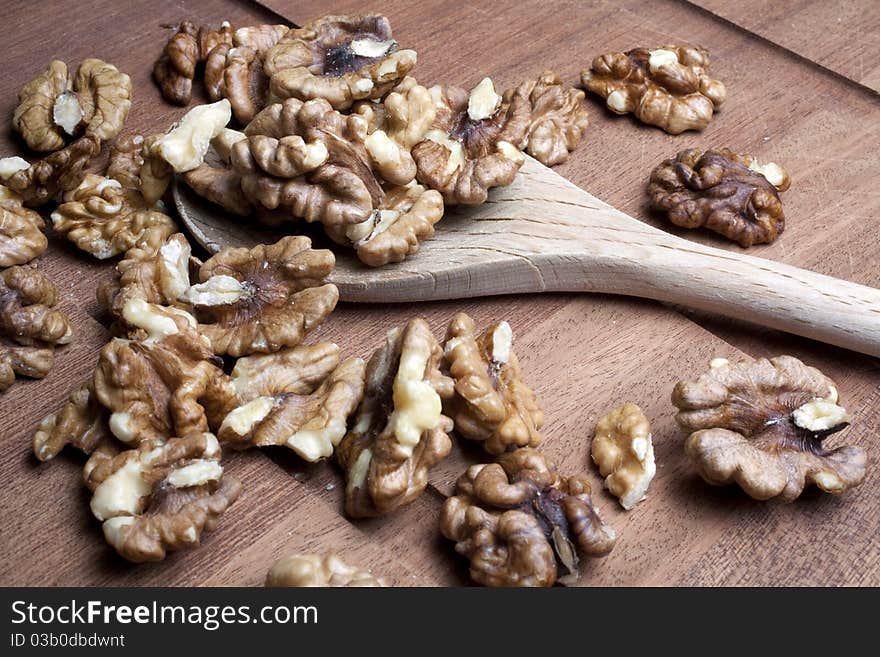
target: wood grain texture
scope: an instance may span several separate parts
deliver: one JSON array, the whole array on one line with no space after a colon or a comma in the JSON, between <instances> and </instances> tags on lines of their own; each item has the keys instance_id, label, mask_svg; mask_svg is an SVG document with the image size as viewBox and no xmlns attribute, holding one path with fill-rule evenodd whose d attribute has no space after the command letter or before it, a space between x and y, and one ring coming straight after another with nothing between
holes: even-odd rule
<instances>
[{"instance_id":1,"label":"wood grain texture","mask_svg":"<svg viewBox=\"0 0 880 657\"><path fill-rule=\"evenodd\" d=\"M694 315L702 327L667 306L619 297L554 294L402 305L342 305L315 337L337 340L347 354L367 356L380 343L386 330L415 314L424 315L439 336L455 310L467 310L481 326L498 317L510 320L526 376L547 410L546 448L567 470L586 469L598 492L600 479L586 459L594 420L611 405L630 400L644 405L654 424L659 470L646 502L626 514L601 490L596 501L619 531L620 541L611 556L587 565L583 584L880 584L880 514L876 465L860 488L838 499L813 493L788 506L752 502L736 488L709 488L689 472L681 452L682 437L674 426L668 396L675 379L700 372L709 357L790 352L822 368L835 379L856 422L834 442L866 446L874 464L880 419L879 361L801 339L705 315ZM876 287L880 281L879 197L874 184L880 172L876 130L880 117L876 95L679 2L475 2L464 4L394 0L382 4L401 42L419 49L419 79L467 85L490 73L503 87L550 66L570 81L597 52L671 40L691 40L711 46L716 74L730 87L731 99L704 134L674 137L608 114L591 99L591 127L583 145L558 172L622 211L657 226L666 227L644 210L644 186L651 167L683 147L726 144L787 165L795 182L784 198L789 226L777 244L750 253ZM83 458L69 454L39 466L28 453L32 430L89 372L106 336L93 295L96 284L109 276L109 265L93 263L55 238L40 262L64 290L63 307L73 314L77 340L59 352L57 366L45 381L17 383L0 400L0 476L7 486L0 504L0 584L259 584L272 561L288 551L332 548L400 584L464 584L467 569L431 523L452 480L481 454L464 444L432 474L432 487L412 506L387 519L352 523L341 516L341 477L332 464L306 465L283 449L232 455L228 468L245 482L243 494L201 548L175 554L162 564L130 566L111 554L87 508L87 495L78 478ZM0 80L0 115L10 116L18 88L54 55L75 61L92 54L109 58L132 76L136 97L127 130L160 130L184 112L162 103L148 75L165 33L159 26L189 16L200 22L273 20L252 5L217 0L196 3L159 0L122 9L105 0L74 3L3 3L0 17L10 29L8 66ZM304 20L327 11L377 8L373 3L353 1L274 3L293 19ZM10 155L21 148L3 125L0 152ZM687 239L740 252L710 235L687 233ZM112 11L115 17L112 31L103 16Z\"/></svg>"},{"instance_id":2,"label":"wood grain texture","mask_svg":"<svg viewBox=\"0 0 880 657\"><path fill-rule=\"evenodd\" d=\"M689 0L694 4L873 90L880 93L880 17L872 0L839 0L832 2L821 0L777 0L770 2L759 0Z\"/></svg>"},{"instance_id":3,"label":"wood grain texture","mask_svg":"<svg viewBox=\"0 0 880 657\"><path fill-rule=\"evenodd\" d=\"M370 269L351 257L339 257L330 280L338 286L341 300L364 303L426 301L524 293L581 292L620 294L669 302L749 321L880 357L880 291L768 260L716 249L677 237L634 219L594 197L528 156L512 185L494 191L485 204L448 209L441 228L426 247L403 262ZM213 252L224 247L249 247L279 238L284 227L273 232L194 201L194 193L179 183L173 191L179 215L196 240ZM301 226L288 224L286 232L302 230Z\"/></svg>"}]
</instances>

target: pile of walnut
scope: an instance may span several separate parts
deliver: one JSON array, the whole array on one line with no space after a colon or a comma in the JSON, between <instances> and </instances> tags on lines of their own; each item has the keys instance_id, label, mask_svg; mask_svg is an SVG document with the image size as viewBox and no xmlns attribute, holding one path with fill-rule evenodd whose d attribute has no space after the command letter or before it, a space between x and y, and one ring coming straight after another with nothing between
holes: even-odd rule
<instances>
[{"instance_id":1,"label":"pile of walnut","mask_svg":"<svg viewBox=\"0 0 880 657\"><path fill-rule=\"evenodd\" d=\"M54 345L69 343L72 335L69 319L59 311L52 309L58 298L58 290L35 265L25 266L44 252L48 245L43 217L31 208L42 206L76 190L86 178L85 170L100 150L102 142L113 139L122 128L131 106L131 80L111 64L92 58L82 61L73 76L64 62L53 59L46 69L22 88L11 125L30 150L49 154L33 163L19 156L0 158L0 269L0 353L0 392L6 390L19 375L42 379L54 364Z\"/></svg>"},{"instance_id":2,"label":"pile of walnut","mask_svg":"<svg viewBox=\"0 0 880 657\"><path fill-rule=\"evenodd\" d=\"M205 137L213 142L208 162L203 152L171 166L195 192L237 215L255 218L272 225L301 221L321 223L331 240L354 249L360 260L371 267L402 261L431 236L447 205L485 203L490 188L509 185L524 162L523 150L549 166L563 162L579 143L588 124L583 92L567 86L552 71L499 94L488 77L470 91L454 87L423 87L410 74L416 63L416 51L399 48L386 17L373 15L325 16L299 28L269 25L234 28L226 22L218 30L181 23L154 67L154 77L169 102L188 104L197 65L204 62L203 79L211 100L226 99L242 132L218 129ZM209 114L211 106L192 110Z\"/></svg>"}]
</instances>

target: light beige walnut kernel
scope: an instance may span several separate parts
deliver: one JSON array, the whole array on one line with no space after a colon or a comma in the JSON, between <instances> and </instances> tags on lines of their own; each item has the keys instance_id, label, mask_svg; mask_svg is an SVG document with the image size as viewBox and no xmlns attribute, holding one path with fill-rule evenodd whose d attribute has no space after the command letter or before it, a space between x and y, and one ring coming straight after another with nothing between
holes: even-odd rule
<instances>
[{"instance_id":1,"label":"light beige walnut kernel","mask_svg":"<svg viewBox=\"0 0 880 657\"><path fill-rule=\"evenodd\" d=\"M602 55L594 59L589 70L585 70L580 77L587 90L604 98L609 109L618 114L633 113L641 122L659 127L671 134L678 134L687 130L702 130L707 126L716 110L726 100L726 90L723 83L708 76L709 62L708 50L697 47L665 46L659 49L637 48L624 53L616 52Z\"/></svg>"},{"instance_id":2,"label":"light beige walnut kernel","mask_svg":"<svg viewBox=\"0 0 880 657\"><path fill-rule=\"evenodd\" d=\"M189 289L185 298L193 306L200 321L199 332L209 340L216 354L226 354L237 357L257 353L268 353L299 344L311 330L323 322L336 306L338 295L337 286L323 283L333 269L336 260L330 251L312 249L308 237L288 236L271 245L259 245L250 250L245 248L227 248L207 260L199 269L198 282Z\"/></svg>"},{"instance_id":3,"label":"light beige walnut kernel","mask_svg":"<svg viewBox=\"0 0 880 657\"><path fill-rule=\"evenodd\" d=\"M772 162L761 166L753 156L737 154L728 149L708 150L686 149L657 166L651 174L648 192L653 208L663 212L673 224L687 228L705 227L747 247L757 244L773 242L784 231L785 219L779 192L786 190L791 182L784 168Z\"/></svg>"},{"instance_id":4,"label":"light beige walnut kernel","mask_svg":"<svg viewBox=\"0 0 880 657\"><path fill-rule=\"evenodd\" d=\"M532 119L529 99L521 94L513 94L506 99L497 94L491 79L485 78L469 92L456 87L433 87L429 90L435 105L436 117L424 140L413 146L412 154L417 166L417 179L423 184L442 193L446 204L476 205L486 202L489 188L510 185L525 159L518 147L524 141Z\"/></svg>"},{"instance_id":5,"label":"light beige walnut kernel","mask_svg":"<svg viewBox=\"0 0 880 657\"><path fill-rule=\"evenodd\" d=\"M97 447L112 441L112 436L107 426L107 412L98 402L95 396L92 382L90 381L74 391L61 410L47 416L42 420L33 437L33 453L39 461L46 461L55 457L69 444L87 454L91 454Z\"/></svg>"},{"instance_id":6,"label":"light beige walnut kernel","mask_svg":"<svg viewBox=\"0 0 880 657\"><path fill-rule=\"evenodd\" d=\"M581 556L604 556L613 548L616 538L614 530L602 521L591 500L589 483L584 476L562 477L540 452L532 448L521 448L500 457L498 463L473 465L456 482L456 494L445 501L441 513L440 529L445 537L456 542L455 551L470 560L470 575L475 582L487 586L551 586L556 583L573 585L578 579Z\"/></svg>"},{"instance_id":7,"label":"light beige walnut kernel","mask_svg":"<svg viewBox=\"0 0 880 657\"><path fill-rule=\"evenodd\" d=\"M867 459L865 449L852 446L827 449L822 444L829 436L847 427L851 417L839 404L838 391L833 382L819 371L790 356L736 363L720 362L694 381L680 381L673 391L672 402L679 409L676 419L679 425L691 433L685 442L685 452L703 479L714 485L736 483L753 498L761 500L775 498L785 502L794 501L811 483L826 492L838 494L858 485L865 479Z\"/></svg>"},{"instance_id":8,"label":"light beige walnut kernel","mask_svg":"<svg viewBox=\"0 0 880 657\"><path fill-rule=\"evenodd\" d=\"M194 169L202 164L212 141L224 130L231 118L231 105L226 98L214 103L196 106L187 112L176 125L164 134L157 137L148 144L149 154L163 160L178 174Z\"/></svg>"},{"instance_id":9,"label":"light beige walnut kernel","mask_svg":"<svg viewBox=\"0 0 880 657\"><path fill-rule=\"evenodd\" d=\"M26 206L35 207L57 199L60 195L77 187L86 175L85 169L100 150L100 143L94 136L83 136L61 150L52 153L43 159L31 164L19 157L0 158L0 183L19 195Z\"/></svg>"},{"instance_id":10,"label":"light beige walnut kernel","mask_svg":"<svg viewBox=\"0 0 880 657\"><path fill-rule=\"evenodd\" d=\"M605 480L606 488L618 498L623 508L629 510L645 498L648 487L656 472L650 423L640 408L636 404L628 403L613 410L601 418L597 425L591 447L591 455Z\"/></svg>"},{"instance_id":11,"label":"light beige walnut kernel","mask_svg":"<svg viewBox=\"0 0 880 657\"><path fill-rule=\"evenodd\" d=\"M145 337L140 340L114 339L102 349L94 376L95 397L110 412L109 427L114 436L124 443L136 445L146 440L161 441L172 435L182 436L217 429L228 412L238 404L231 381L221 368L222 362L214 357L208 340L197 332L195 319L183 310L150 304L140 299L129 299L123 309L123 317L127 324L144 331Z\"/></svg>"},{"instance_id":12,"label":"light beige walnut kernel","mask_svg":"<svg viewBox=\"0 0 880 657\"><path fill-rule=\"evenodd\" d=\"M217 434L222 443L239 449L254 446L283 445L293 450L307 461L314 462L330 456L345 434L349 416L355 411L363 395L364 379L364 362L358 358L350 358L340 363L338 346L328 343L319 343L311 346L299 346L267 355L246 357L238 360L232 374L233 383L241 405L227 415Z\"/></svg>"},{"instance_id":13,"label":"light beige walnut kernel","mask_svg":"<svg viewBox=\"0 0 880 657\"><path fill-rule=\"evenodd\" d=\"M192 21L183 21L177 28L176 32L170 37L154 66L153 75L155 81L159 87L164 99L173 104L185 105L190 102L196 66L200 59L199 44L197 38L197 31Z\"/></svg>"},{"instance_id":14,"label":"light beige walnut kernel","mask_svg":"<svg viewBox=\"0 0 880 657\"><path fill-rule=\"evenodd\" d=\"M346 476L345 509L350 517L364 517L384 515L415 500L425 490L429 470L447 456L452 448L448 434L453 428L452 421L442 414L442 399L452 395L452 382L440 373L441 349L425 320L413 319L403 329L397 328L388 333L385 344L374 353L367 365L364 398L355 416L353 428L345 435L336 452L336 457Z\"/></svg>"},{"instance_id":15,"label":"light beige walnut kernel","mask_svg":"<svg viewBox=\"0 0 880 657\"><path fill-rule=\"evenodd\" d=\"M276 99L295 98L306 100L319 98L328 101L334 109L345 110L356 100L383 98L415 65L417 58L414 50L399 50L397 42L393 40L389 21L384 16L370 14L366 15L337 15L325 16L297 29L289 30L278 43L267 52L264 65L266 74L271 77L270 94Z\"/></svg>"},{"instance_id":16,"label":"light beige walnut kernel","mask_svg":"<svg viewBox=\"0 0 880 657\"><path fill-rule=\"evenodd\" d=\"M64 236L82 250L99 259L107 259L126 251L137 243L149 228L165 229L167 236L176 230L176 225L170 217L148 204L138 191L124 188L117 180L94 174L87 174L79 186L65 194L63 203L51 215L54 231Z\"/></svg>"},{"instance_id":17,"label":"light beige walnut kernel","mask_svg":"<svg viewBox=\"0 0 880 657\"><path fill-rule=\"evenodd\" d=\"M13 128L21 134L28 146L37 151L54 151L62 148L69 139L83 133L100 141L113 138L120 132L130 110L132 89L130 78L112 65L97 59L91 58L83 61L71 80L65 62L52 60L46 70L26 85L19 94L19 104L13 115Z\"/></svg>"},{"instance_id":18,"label":"light beige walnut kernel","mask_svg":"<svg viewBox=\"0 0 880 657\"><path fill-rule=\"evenodd\" d=\"M268 572L265 585L269 587L384 587L388 586L384 579L373 576L370 572L348 565L336 554L331 552L324 555L312 554L295 554L282 558L275 562Z\"/></svg>"},{"instance_id":19,"label":"light beige walnut kernel","mask_svg":"<svg viewBox=\"0 0 880 657\"><path fill-rule=\"evenodd\" d=\"M37 212L24 207L20 195L0 184L0 267L6 267L26 264L44 252L48 245L48 240L42 230L45 226L43 219Z\"/></svg>"},{"instance_id":20,"label":"light beige walnut kernel","mask_svg":"<svg viewBox=\"0 0 880 657\"><path fill-rule=\"evenodd\" d=\"M545 417L533 391L523 382L519 362L512 348L513 335L509 324L505 321L493 323L478 336L473 320L467 314L459 313L453 319L447 331L444 349L445 364L454 382L456 395L447 405L458 433L468 439L481 441L487 452L497 455L520 447L535 447L543 440L539 432Z\"/></svg>"},{"instance_id":21,"label":"light beige walnut kernel","mask_svg":"<svg viewBox=\"0 0 880 657\"><path fill-rule=\"evenodd\" d=\"M242 486L237 480L224 474L220 462L220 447L215 437L208 433L194 433L185 437L144 441L136 448L112 456L102 451L95 452L84 468L86 484L92 492L90 507L94 516L101 521L105 539L122 556L132 562L152 562L164 559L168 551L197 546L203 532L214 530L220 517L239 495Z\"/></svg>"},{"instance_id":22,"label":"light beige walnut kernel","mask_svg":"<svg viewBox=\"0 0 880 657\"><path fill-rule=\"evenodd\" d=\"M584 92L564 85L562 79L552 71L545 71L536 79L527 80L515 88L505 92L504 100L511 103L514 96L520 96L528 100L531 110L531 119L523 141L516 145L547 166L552 166L564 162L572 151L580 144L583 135L588 127L589 122L584 100Z\"/></svg>"}]
</instances>

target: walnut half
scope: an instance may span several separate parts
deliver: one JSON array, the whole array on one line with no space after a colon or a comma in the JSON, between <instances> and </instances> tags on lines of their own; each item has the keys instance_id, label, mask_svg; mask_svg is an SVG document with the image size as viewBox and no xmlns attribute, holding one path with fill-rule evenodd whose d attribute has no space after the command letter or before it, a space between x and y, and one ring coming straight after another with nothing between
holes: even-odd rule
<instances>
[{"instance_id":1,"label":"walnut half","mask_svg":"<svg viewBox=\"0 0 880 657\"><path fill-rule=\"evenodd\" d=\"M445 537L456 542L455 550L470 560L470 573L475 582L488 586L551 586L555 583L570 584L578 580L580 556L603 556L613 548L616 538L614 530L603 523L592 503L589 484L584 476L561 477L541 453L533 448L522 448L500 456L498 463L473 465L456 482L456 494L445 501L441 514L441 531Z\"/></svg>"},{"instance_id":2,"label":"walnut half","mask_svg":"<svg viewBox=\"0 0 880 657\"><path fill-rule=\"evenodd\" d=\"M656 472L650 423L640 408L636 404L628 403L613 410L601 418L597 425L591 448L591 455L605 479L605 484L609 491L618 498L623 508L629 510L645 498L648 487Z\"/></svg>"},{"instance_id":3,"label":"walnut half","mask_svg":"<svg viewBox=\"0 0 880 657\"><path fill-rule=\"evenodd\" d=\"M806 486L812 484L829 493L841 493L860 484L866 475L866 452L860 447L847 446L829 450L822 445L828 437L848 426L851 417L838 403L838 392L833 382L819 371L790 356L732 364L723 359L715 361L709 371L695 380L679 382L672 393L672 402L680 410L675 418L681 427L692 432L685 442L685 451L699 473L708 483L719 485L736 482L753 498L763 500L775 497L788 503L800 496Z\"/></svg>"},{"instance_id":4,"label":"walnut half","mask_svg":"<svg viewBox=\"0 0 880 657\"><path fill-rule=\"evenodd\" d=\"M778 193L788 188L790 181L787 171L772 162L762 167L753 156L736 154L728 149L701 151L688 148L660 164L651 174L648 192L653 208L665 212L670 222L685 228L706 227L746 247L756 244L773 242L784 230L785 219Z\"/></svg>"},{"instance_id":5,"label":"walnut half","mask_svg":"<svg viewBox=\"0 0 880 657\"><path fill-rule=\"evenodd\" d=\"M413 319L403 329L397 328L388 333L385 345L374 353L367 365L364 398L355 416L354 425L339 445L335 455L346 476L345 509L351 517L363 517L384 515L415 500L426 487L428 471L448 455L452 447L448 432L452 430L452 421L442 414L442 399L452 393L452 382L438 371L443 351L423 319Z\"/></svg>"},{"instance_id":6,"label":"walnut half","mask_svg":"<svg viewBox=\"0 0 880 657\"><path fill-rule=\"evenodd\" d=\"M583 72L581 78L586 89L604 98L609 109L618 114L632 113L644 123L657 126L671 134L678 134L687 130L702 130L707 126L716 110L726 100L726 90L723 83L708 76L709 54L705 49L697 47L665 46L657 49L638 48L625 52L616 52L602 55L594 59L590 69Z\"/></svg>"},{"instance_id":7,"label":"walnut half","mask_svg":"<svg viewBox=\"0 0 880 657\"><path fill-rule=\"evenodd\" d=\"M277 560L268 572L265 585L269 587L384 587L389 585L381 578L377 578L367 571L348 565L336 553L328 553L324 555L312 554L294 554Z\"/></svg>"}]
</instances>

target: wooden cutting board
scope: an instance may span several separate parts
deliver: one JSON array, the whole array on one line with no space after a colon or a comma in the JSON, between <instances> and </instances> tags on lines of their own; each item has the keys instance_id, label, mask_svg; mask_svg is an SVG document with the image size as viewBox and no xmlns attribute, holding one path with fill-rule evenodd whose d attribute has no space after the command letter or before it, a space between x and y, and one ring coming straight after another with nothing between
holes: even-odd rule
<instances>
[{"instance_id":1,"label":"wooden cutting board","mask_svg":"<svg viewBox=\"0 0 880 657\"><path fill-rule=\"evenodd\" d=\"M566 471L587 470L597 490L596 501L621 536L611 556L587 565L582 584L880 584L880 508L874 467L862 487L839 499L812 493L789 506L753 502L735 488L712 489L689 473L668 399L675 380L701 372L710 357L792 353L823 369L836 380L856 422L839 440L866 447L875 463L880 413L879 361L774 332L642 301L617 297L556 294L394 306L342 305L316 337L337 340L346 353L368 356L389 328L421 313L440 335L453 312L465 309L482 325L498 317L511 321L522 365L548 416L545 447ZM591 127L581 147L558 172L631 216L665 227L644 209L644 184L651 167L682 148L725 144L787 165L795 182L785 197L788 227L778 243L749 253L876 287L880 286L878 220L880 216L878 134L880 101L875 91L809 60L809 50L790 51L685 2L475 2L463 4L393 0L382 4L400 42L419 50L418 76L426 82L471 85L488 73L504 88L547 66L572 82L595 53L680 40L703 44L712 49L714 73L728 85L731 99L705 132L674 137L606 113L599 102L590 99ZM78 339L59 353L55 370L43 381L18 383L0 398L0 475L7 484L0 510L0 584L165 585L260 584L271 561L289 551L334 549L402 585L466 584L466 566L426 518L435 517L456 476L480 454L464 445L432 473L432 485L416 503L389 518L353 523L341 516L342 477L332 464L307 465L285 451L255 451L229 457L228 469L245 482L243 495L199 549L176 554L161 564L131 566L111 554L87 508L88 497L78 478L83 458L70 454L39 466L29 455L30 436L39 420L61 404L71 389L88 376L108 333L94 318L99 310L92 291L111 271L54 239L40 262L63 290L63 307L73 315ZM178 21L252 23L278 20L253 4L214 0L182 3L163 0L120 12L111 32L101 16L113 3L90 0L73 6L3 3L0 19L10 26L9 65L0 81L0 114L10 117L18 88L53 56L75 62L89 55L107 58L132 76L136 96L127 129L147 132L162 129L184 112L162 102L148 75L166 34L158 24ZM600 487L600 479L587 460L590 434L598 416L622 401L640 402L653 421L659 471L646 501L627 514ZM809 45L813 19L825 2L789 2L787 48ZM301 22L326 11L374 10L375 4L351 0L344 2L272 2L275 9ZM860 49L829 17L825 38ZM710 235L687 233L687 238L738 252ZM0 137L3 156L19 149L7 128ZM874 3L863 1L861 10L876 18ZM867 42L864 61L877 61Z\"/></svg>"}]
</instances>

